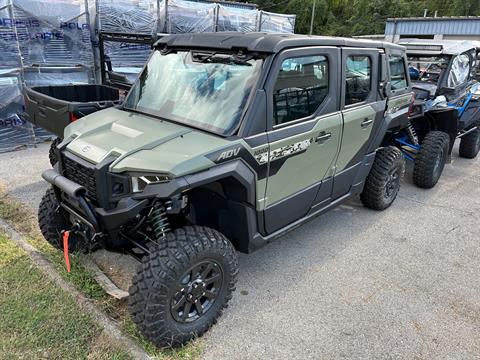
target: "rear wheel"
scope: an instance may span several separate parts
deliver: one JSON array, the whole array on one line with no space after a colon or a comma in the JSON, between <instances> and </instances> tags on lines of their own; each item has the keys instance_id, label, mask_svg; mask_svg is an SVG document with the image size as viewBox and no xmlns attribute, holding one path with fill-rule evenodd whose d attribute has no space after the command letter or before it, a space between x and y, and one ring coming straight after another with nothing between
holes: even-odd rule
<instances>
[{"instance_id":1,"label":"rear wheel","mask_svg":"<svg viewBox=\"0 0 480 360\"><path fill-rule=\"evenodd\" d=\"M437 183L443 171L448 156L450 141L449 135L441 131L431 131L426 135L416 156L414 165L413 180L416 185L422 188L433 188Z\"/></svg>"},{"instance_id":2,"label":"rear wheel","mask_svg":"<svg viewBox=\"0 0 480 360\"><path fill-rule=\"evenodd\" d=\"M142 266L134 277L129 292L129 310L133 321L144 336L158 346L163 347L179 346L204 333L215 323L230 299L235 288L238 266L237 258L234 248L225 236L211 228L196 226L188 226L167 234L166 238L159 241L159 245L151 250L151 253L144 258Z\"/></svg>"},{"instance_id":3,"label":"rear wheel","mask_svg":"<svg viewBox=\"0 0 480 360\"><path fill-rule=\"evenodd\" d=\"M477 129L468 134L461 138L460 144L459 151L460 156L465 158L472 159L476 157L480 151L480 129Z\"/></svg>"},{"instance_id":4,"label":"rear wheel","mask_svg":"<svg viewBox=\"0 0 480 360\"><path fill-rule=\"evenodd\" d=\"M386 147L378 150L371 170L366 179L364 189L360 196L362 203L367 207L376 210L383 210L389 207L393 202L397 196L400 186L401 179L405 170L405 161L403 155L400 150L394 147Z\"/></svg>"}]
</instances>

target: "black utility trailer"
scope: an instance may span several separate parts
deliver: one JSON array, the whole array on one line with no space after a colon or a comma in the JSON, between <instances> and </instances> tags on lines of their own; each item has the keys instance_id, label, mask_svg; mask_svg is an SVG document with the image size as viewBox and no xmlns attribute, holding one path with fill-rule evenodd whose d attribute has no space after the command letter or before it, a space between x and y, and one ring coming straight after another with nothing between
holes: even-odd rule
<instances>
[{"instance_id":1,"label":"black utility trailer","mask_svg":"<svg viewBox=\"0 0 480 360\"><path fill-rule=\"evenodd\" d=\"M29 88L25 88L24 93L25 99L26 113L30 122L54 134L59 137L63 137L63 132L65 127L72 122L82 117L99 110L122 103L119 94L119 90L113 87L104 85L58 85L56 86L41 86Z\"/></svg>"}]
</instances>

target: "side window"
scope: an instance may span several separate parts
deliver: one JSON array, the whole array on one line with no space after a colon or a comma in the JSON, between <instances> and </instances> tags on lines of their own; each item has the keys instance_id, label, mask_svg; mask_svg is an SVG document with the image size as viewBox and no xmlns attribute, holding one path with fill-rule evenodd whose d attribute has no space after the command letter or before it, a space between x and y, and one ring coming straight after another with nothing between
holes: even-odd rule
<instances>
[{"instance_id":1,"label":"side window","mask_svg":"<svg viewBox=\"0 0 480 360\"><path fill-rule=\"evenodd\" d=\"M274 117L275 125L283 124L295 120L307 117L315 113L328 94L329 90L328 76L329 72L328 59L324 56L311 56L307 57L302 57L285 59L283 62L275 84L273 97Z\"/></svg>"},{"instance_id":2,"label":"side window","mask_svg":"<svg viewBox=\"0 0 480 360\"><path fill-rule=\"evenodd\" d=\"M391 78L391 89L396 90L403 89L407 87L407 83L405 67L404 59L399 56L389 56L389 62Z\"/></svg>"},{"instance_id":3,"label":"side window","mask_svg":"<svg viewBox=\"0 0 480 360\"><path fill-rule=\"evenodd\" d=\"M353 104L365 101L368 97L371 91L371 59L367 56L348 56L346 63L345 105Z\"/></svg>"}]
</instances>

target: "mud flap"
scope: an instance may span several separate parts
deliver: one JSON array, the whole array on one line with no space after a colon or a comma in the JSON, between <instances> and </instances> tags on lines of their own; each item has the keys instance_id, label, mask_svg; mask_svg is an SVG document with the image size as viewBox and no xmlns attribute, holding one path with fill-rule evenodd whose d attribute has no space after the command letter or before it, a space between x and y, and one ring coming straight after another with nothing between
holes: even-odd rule
<instances>
[{"instance_id":1,"label":"mud flap","mask_svg":"<svg viewBox=\"0 0 480 360\"><path fill-rule=\"evenodd\" d=\"M445 109L433 111L431 113L435 120L434 125L434 130L442 131L446 133L450 136L450 140L449 155L451 155L456 138L458 133L458 129L459 121L456 109L449 108L451 109Z\"/></svg>"}]
</instances>

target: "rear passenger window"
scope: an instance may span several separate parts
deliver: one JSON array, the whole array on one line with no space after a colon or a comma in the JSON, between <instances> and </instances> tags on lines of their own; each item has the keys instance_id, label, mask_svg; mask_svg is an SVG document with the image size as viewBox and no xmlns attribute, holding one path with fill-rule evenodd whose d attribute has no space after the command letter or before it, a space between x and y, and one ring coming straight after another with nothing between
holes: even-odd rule
<instances>
[{"instance_id":1,"label":"rear passenger window","mask_svg":"<svg viewBox=\"0 0 480 360\"><path fill-rule=\"evenodd\" d=\"M399 56L389 56L389 62L391 78L391 89L393 90L406 89L407 85L406 73L404 59Z\"/></svg>"},{"instance_id":2,"label":"rear passenger window","mask_svg":"<svg viewBox=\"0 0 480 360\"><path fill-rule=\"evenodd\" d=\"M273 97L274 115L274 120L276 125L283 124L295 120L307 117L315 113L328 94L328 75L329 73L328 60L325 56L312 56L308 57L290 58L283 61L282 66L275 84Z\"/></svg>"},{"instance_id":3,"label":"rear passenger window","mask_svg":"<svg viewBox=\"0 0 480 360\"><path fill-rule=\"evenodd\" d=\"M367 56L348 56L346 63L346 80L345 101L345 105L349 105L365 101L368 97L371 91L371 59Z\"/></svg>"}]
</instances>

